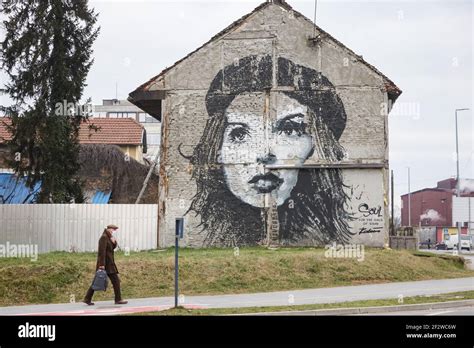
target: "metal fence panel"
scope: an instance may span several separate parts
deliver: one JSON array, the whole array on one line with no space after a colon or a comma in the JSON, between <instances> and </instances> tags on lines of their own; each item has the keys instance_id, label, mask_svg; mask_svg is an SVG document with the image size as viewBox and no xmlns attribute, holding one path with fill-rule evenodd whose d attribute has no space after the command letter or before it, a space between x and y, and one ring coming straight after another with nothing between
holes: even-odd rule
<instances>
[{"instance_id":1,"label":"metal fence panel","mask_svg":"<svg viewBox=\"0 0 474 348\"><path fill-rule=\"evenodd\" d=\"M112 223L119 226L117 237L118 242L121 249L129 248L136 251L153 249L157 248L157 204L112 204L108 205L100 204L36 204L10 205L0 205L0 244L37 244L39 253L54 251L75 251L80 252L97 250L98 240L106 225Z\"/></svg>"}]
</instances>

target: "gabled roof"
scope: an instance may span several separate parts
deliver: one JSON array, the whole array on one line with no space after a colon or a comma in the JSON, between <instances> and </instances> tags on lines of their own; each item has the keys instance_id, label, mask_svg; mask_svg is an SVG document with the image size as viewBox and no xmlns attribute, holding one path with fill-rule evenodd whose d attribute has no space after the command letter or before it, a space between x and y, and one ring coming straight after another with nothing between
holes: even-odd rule
<instances>
[{"instance_id":1,"label":"gabled roof","mask_svg":"<svg viewBox=\"0 0 474 348\"><path fill-rule=\"evenodd\" d=\"M78 139L80 144L103 144L126 145L141 145L143 141L143 126L133 119L131 118L89 118L89 120L81 125ZM95 127L100 128L95 132Z\"/></svg>"},{"instance_id":2,"label":"gabled roof","mask_svg":"<svg viewBox=\"0 0 474 348\"><path fill-rule=\"evenodd\" d=\"M143 133L144 127L132 118L90 118L80 126L78 139L80 144L102 144L125 145L141 145L143 141ZM5 141L11 140L11 134L7 129L7 125L11 124L11 119L7 117L0 117L0 144L5 143ZM96 132L95 128L98 128Z\"/></svg>"},{"instance_id":3,"label":"gabled roof","mask_svg":"<svg viewBox=\"0 0 474 348\"><path fill-rule=\"evenodd\" d=\"M236 28L252 15L272 4L278 5L288 11L292 11L295 17L299 17L309 22L314 26L313 21L309 19L299 12L294 10L285 0L267 0L252 11L234 22L223 30L214 36L208 41L198 48L176 62L171 66L166 68L129 94L128 100L133 103L136 104L138 96L144 92L147 92L154 81L161 77L180 63L210 43L222 37ZM316 25L316 29L326 38L328 38L346 49L352 54L361 62L383 78L386 89L390 100L394 103L398 97L403 92L392 81L372 65L368 63L360 56L329 34Z\"/></svg>"}]
</instances>

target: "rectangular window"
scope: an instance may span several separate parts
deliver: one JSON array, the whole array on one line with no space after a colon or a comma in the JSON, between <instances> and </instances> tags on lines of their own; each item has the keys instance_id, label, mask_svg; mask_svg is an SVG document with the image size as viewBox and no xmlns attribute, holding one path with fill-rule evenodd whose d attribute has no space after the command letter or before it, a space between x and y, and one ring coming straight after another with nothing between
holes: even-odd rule
<instances>
[{"instance_id":1,"label":"rectangular window","mask_svg":"<svg viewBox=\"0 0 474 348\"><path fill-rule=\"evenodd\" d=\"M157 120L153 117L146 113L139 112L139 122L142 123L155 123L160 122Z\"/></svg>"},{"instance_id":2,"label":"rectangular window","mask_svg":"<svg viewBox=\"0 0 474 348\"><path fill-rule=\"evenodd\" d=\"M150 146L160 145L160 134L158 133L148 133L147 136L147 145Z\"/></svg>"},{"instance_id":3,"label":"rectangular window","mask_svg":"<svg viewBox=\"0 0 474 348\"><path fill-rule=\"evenodd\" d=\"M111 118L117 118L118 116L118 114L116 113L111 113L113 112L109 113L108 112L108 117Z\"/></svg>"}]
</instances>

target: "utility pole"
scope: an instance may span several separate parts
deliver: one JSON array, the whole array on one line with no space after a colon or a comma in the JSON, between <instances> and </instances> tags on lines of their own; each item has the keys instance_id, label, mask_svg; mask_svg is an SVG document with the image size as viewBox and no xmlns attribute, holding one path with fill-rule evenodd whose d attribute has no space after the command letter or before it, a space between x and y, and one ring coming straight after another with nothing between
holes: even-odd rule
<instances>
[{"instance_id":1,"label":"utility pole","mask_svg":"<svg viewBox=\"0 0 474 348\"><path fill-rule=\"evenodd\" d=\"M460 180L459 161L459 152L458 131L458 117L457 115L458 111L466 111L470 109L466 108L462 108L460 109L455 109L455 123L456 145L456 166L457 170L456 189L457 197L460 197ZM459 221L456 221L458 229L458 244L457 244L459 253L461 250L461 226Z\"/></svg>"},{"instance_id":2,"label":"utility pole","mask_svg":"<svg viewBox=\"0 0 474 348\"><path fill-rule=\"evenodd\" d=\"M471 198L469 195L468 202L468 235L471 235Z\"/></svg>"},{"instance_id":3,"label":"utility pole","mask_svg":"<svg viewBox=\"0 0 474 348\"><path fill-rule=\"evenodd\" d=\"M408 171L408 224L411 228L411 197L410 180L410 167L407 167Z\"/></svg>"},{"instance_id":4,"label":"utility pole","mask_svg":"<svg viewBox=\"0 0 474 348\"><path fill-rule=\"evenodd\" d=\"M391 235L395 235L394 226L394 177L393 170L391 170L391 221L390 219L391 225L390 227L391 231Z\"/></svg>"}]
</instances>

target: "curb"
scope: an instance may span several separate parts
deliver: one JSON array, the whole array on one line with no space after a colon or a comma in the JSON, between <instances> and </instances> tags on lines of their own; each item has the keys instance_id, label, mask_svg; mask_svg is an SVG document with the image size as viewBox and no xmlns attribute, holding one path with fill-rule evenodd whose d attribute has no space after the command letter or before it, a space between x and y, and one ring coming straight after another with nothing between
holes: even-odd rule
<instances>
[{"instance_id":1,"label":"curb","mask_svg":"<svg viewBox=\"0 0 474 348\"><path fill-rule=\"evenodd\" d=\"M239 314L233 314L239 316L254 316L252 315L259 316L313 316L348 315L352 315L391 312L399 312L417 310L426 310L461 307L466 306L474 306L474 300L462 300L458 301L453 301L432 303L386 306L363 307L341 308L328 309L312 310L267 312Z\"/></svg>"}]
</instances>

